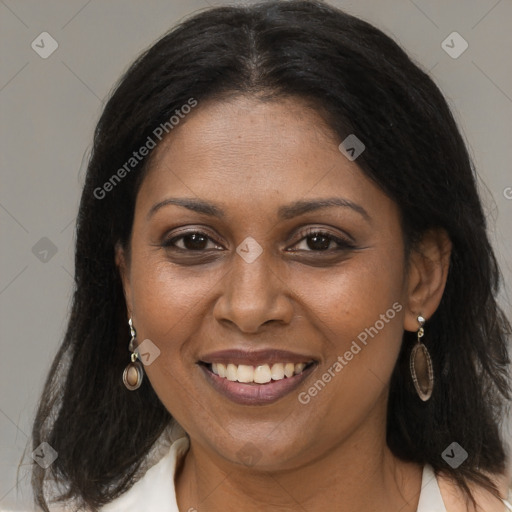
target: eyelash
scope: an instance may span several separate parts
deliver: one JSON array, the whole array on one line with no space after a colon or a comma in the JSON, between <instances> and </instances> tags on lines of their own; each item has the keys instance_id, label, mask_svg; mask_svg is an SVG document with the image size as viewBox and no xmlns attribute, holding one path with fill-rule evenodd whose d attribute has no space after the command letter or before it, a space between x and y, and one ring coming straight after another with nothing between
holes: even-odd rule
<instances>
[{"instance_id":1,"label":"eyelash","mask_svg":"<svg viewBox=\"0 0 512 512\"><path fill-rule=\"evenodd\" d=\"M309 228L308 230L304 231L299 234L300 238L295 245L304 240L315 236L319 236L329 239L329 246L332 241L333 242L337 243L339 247L334 249L318 250L306 250L304 252L329 253L336 251L346 250L355 248L355 246L352 242L345 238L337 237L321 229ZM174 246L175 242L191 235L199 235L206 238L210 241L217 243L208 234L202 231L195 230L193 231L186 232L166 240L162 243L162 247L172 250L193 253L203 253L209 249L196 250L196 251ZM303 251L303 249L298 251Z\"/></svg>"}]
</instances>

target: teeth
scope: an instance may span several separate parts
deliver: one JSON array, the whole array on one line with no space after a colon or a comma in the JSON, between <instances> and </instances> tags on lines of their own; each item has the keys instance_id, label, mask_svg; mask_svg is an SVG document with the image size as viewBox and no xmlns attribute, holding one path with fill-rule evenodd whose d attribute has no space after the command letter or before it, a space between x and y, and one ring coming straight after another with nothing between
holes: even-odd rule
<instances>
[{"instance_id":1,"label":"teeth","mask_svg":"<svg viewBox=\"0 0 512 512\"><path fill-rule=\"evenodd\" d=\"M228 364L226 368L226 378L231 381L237 381L237 368L238 367L233 364Z\"/></svg>"},{"instance_id":2,"label":"teeth","mask_svg":"<svg viewBox=\"0 0 512 512\"><path fill-rule=\"evenodd\" d=\"M284 378L284 365L282 364L274 364L271 369L271 376L273 380L280 380Z\"/></svg>"},{"instance_id":3,"label":"teeth","mask_svg":"<svg viewBox=\"0 0 512 512\"><path fill-rule=\"evenodd\" d=\"M254 382L254 369L252 366L244 365L240 365L238 366L237 375L237 379L239 382L246 383Z\"/></svg>"},{"instance_id":4,"label":"teeth","mask_svg":"<svg viewBox=\"0 0 512 512\"><path fill-rule=\"evenodd\" d=\"M289 378L293 376L295 369L295 365L292 363L286 363L284 367L284 372L285 376Z\"/></svg>"},{"instance_id":5,"label":"teeth","mask_svg":"<svg viewBox=\"0 0 512 512\"><path fill-rule=\"evenodd\" d=\"M297 363L299 364L295 364L294 373L297 374L301 373L304 369L306 365L305 363Z\"/></svg>"},{"instance_id":6,"label":"teeth","mask_svg":"<svg viewBox=\"0 0 512 512\"><path fill-rule=\"evenodd\" d=\"M217 368L218 375L221 377L226 378L226 373L227 373L225 365L221 364L216 364L218 365L212 365L212 369L213 371L213 366L216 366Z\"/></svg>"},{"instance_id":7,"label":"teeth","mask_svg":"<svg viewBox=\"0 0 512 512\"><path fill-rule=\"evenodd\" d=\"M271 382L272 378L270 368L268 364L266 364L261 366L257 366L254 370L254 377L253 381L256 383L261 383L259 384Z\"/></svg>"},{"instance_id":8,"label":"teeth","mask_svg":"<svg viewBox=\"0 0 512 512\"><path fill-rule=\"evenodd\" d=\"M267 364L261 365L255 367L248 365L241 365L216 363L212 363L211 368L212 372L220 377L225 378L233 382L265 384L273 380L276 381L286 378L290 378L295 375L302 373L307 364L305 363L274 363L271 367Z\"/></svg>"}]
</instances>

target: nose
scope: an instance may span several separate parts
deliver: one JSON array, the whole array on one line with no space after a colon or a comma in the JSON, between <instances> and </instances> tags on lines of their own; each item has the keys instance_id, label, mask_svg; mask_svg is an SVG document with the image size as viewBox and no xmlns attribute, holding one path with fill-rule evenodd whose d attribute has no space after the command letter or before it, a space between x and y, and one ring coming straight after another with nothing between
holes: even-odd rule
<instances>
[{"instance_id":1,"label":"nose","mask_svg":"<svg viewBox=\"0 0 512 512\"><path fill-rule=\"evenodd\" d=\"M249 263L238 255L234 255L233 262L230 270L221 282L222 292L214 307L213 314L217 321L234 325L241 331L245 333L253 333L258 332L262 325L274 322L283 325L289 324L293 317L293 308L291 291L284 278L271 267L270 262L264 251L255 261Z\"/></svg>"}]
</instances>

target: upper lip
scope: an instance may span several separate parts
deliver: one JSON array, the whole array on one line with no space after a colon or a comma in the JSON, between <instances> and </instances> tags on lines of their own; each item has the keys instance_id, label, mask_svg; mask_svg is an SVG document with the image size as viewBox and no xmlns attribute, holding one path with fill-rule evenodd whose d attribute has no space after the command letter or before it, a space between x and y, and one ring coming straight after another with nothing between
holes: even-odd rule
<instances>
[{"instance_id":1,"label":"upper lip","mask_svg":"<svg viewBox=\"0 0 512 512\"><path fill-rule=\"evenodd\" d=\"M234 364L238 365L243 364L256 366L264 364L283 363L304 363L315 362L314 358L308 355L282 350L270 349L250 351L235 349L227 349L206 354L200 357L200 362L209 364L214 363Z\"/></svg>"}]
</instances>

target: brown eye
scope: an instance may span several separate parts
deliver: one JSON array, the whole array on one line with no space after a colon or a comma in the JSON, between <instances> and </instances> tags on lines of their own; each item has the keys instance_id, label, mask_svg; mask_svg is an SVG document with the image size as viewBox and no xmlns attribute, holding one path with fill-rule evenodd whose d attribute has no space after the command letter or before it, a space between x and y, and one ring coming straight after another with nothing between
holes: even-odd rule
<instances>
[{"instance_id":1,"label":"brown eye","mask_svg":"<svg viewBox=\"0 0 512 512\"><path fill-rule=\"evenodd\" d=\"M164 248L176 249L184 251L203 251L209 248L219 249L220 248L207 234L197 231L185 233L167 240L162 244ZM210 241L215 247L207 247ZM177 244L181 242L181 246Z\"/></svg>"},{"instance_id":2,"label":"brown eye","mask_svg":"<svg viewBox=\"0 0 512 512\"><path fill-rule=\"evenodd\" d=\"M314 230L302 234L303 238L299 241L304 243L305 247L300 248L297 250L304 250L310 252L331 252L335 250L340 250L354 248L354 244L350 241L346 239L338 237L324 231Z\"/></svg>"}]
</instances>

